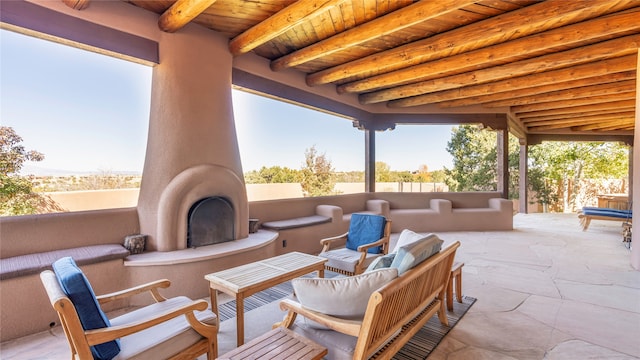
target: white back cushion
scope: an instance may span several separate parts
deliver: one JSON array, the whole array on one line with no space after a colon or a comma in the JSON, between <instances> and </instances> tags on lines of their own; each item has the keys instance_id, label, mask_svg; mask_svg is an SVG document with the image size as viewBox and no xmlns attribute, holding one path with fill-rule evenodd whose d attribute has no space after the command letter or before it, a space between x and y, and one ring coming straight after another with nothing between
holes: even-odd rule
<instances>
[{"instance_id":1,"label":"white back cushion","mask_svg":"<svg viewBox=\"0 0 640 360\"><path fill-rule=\"evenodd\" d=\"M394 268L385 268L353 276L334 278L298 278L292 280L293 289L301 305L309 309L334 316L351 319L358 319L364 316L370 295L379 288L396 278L398 274L398 270Z\"/></svg>"}]
</instances>

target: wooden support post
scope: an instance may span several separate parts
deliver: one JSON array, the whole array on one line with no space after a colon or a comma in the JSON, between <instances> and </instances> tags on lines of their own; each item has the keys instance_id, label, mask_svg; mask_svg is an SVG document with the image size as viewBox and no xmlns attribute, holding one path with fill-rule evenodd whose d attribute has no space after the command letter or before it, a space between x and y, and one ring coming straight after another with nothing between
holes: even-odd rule
<instances>
[{"instance_id":1,"label":"wooden support post","mask_svg":"<svg viewBox=\"0 0 640 360\"><path fill-rule=\"evenodd\" d=\"M365 192L375 192L375 130L369 129L365 129Z\"/></svg>"},{"instance_id":2,"label":"wooden support post","mask_svg":"<svg viewBox=\"0 0 640 360\"><path fill-rule=\"evenodd\" d=\"M519 207L518 211L525 214L528 213L528 148L527 139L520 139L519 160Z\"/></svg>"},{"instance_id":3,"label":"wooden support post","mask_svg":"<svg viewBox=\"0 0 640 360\"><path fill-rule=\"evenodd\" d=\"M509 135L507 129L497 130L497 190L501 193L503 198L508 199L509 197L509 172L508 149L508 139Z\"/></svg>"},{"instance_id":4,"label":"wooden support post","mask_svg":"<svg viewBox=\"0 0 640 360\"><path fill-rule=\"evenodd\" d=\"M636 105L634 135L633 146L632 148L635 154L635 152L640 150L640 124L640 104L640 48L636 58ZM632 232L632 242L635 246L632 245L631 264L636 270L640 270L640 246L638 245L640 242L640 231ZM640 191L633 191L632 204L636 204L640 203ZM633 178L639 178L640 174L635 174L636 171L640 171L640 166L632 166L633 172ZM632 216L632 220L636 220L637 225L639 220L635 218L640 216L637 210ZM640 159L640 154L636 155L634 154L633 159ZM630 187L636 183L630 183Z\"/></svg>"}]
</instances>

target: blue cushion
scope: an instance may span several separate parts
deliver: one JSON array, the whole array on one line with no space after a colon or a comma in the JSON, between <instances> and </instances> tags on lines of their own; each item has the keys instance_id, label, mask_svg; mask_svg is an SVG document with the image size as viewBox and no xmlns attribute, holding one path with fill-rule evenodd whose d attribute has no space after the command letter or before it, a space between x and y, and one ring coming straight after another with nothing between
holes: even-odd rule
<instances>
[{"instance_id":1,"label":"blue cushion","mask_svg":"<svg viewBox=\"0 0 640 360\"><path fill-rule=\"evenodd\" d=\"M352 214L351 217L349 230L346 245L347 248L355 251L359 246L371 243L379 240L383 237L386 220L385 216L365 214ZM368 249L368 253L379 254L381 251L381 246Z\"/></svg>"},{"instance_id":2,"label":"blue cushion","mask_svg":"<svg viewBox=\"0 0 640 360\"><path fill-rule=\"evenodd\" d=\"M87 278L79 268L71 257L64 257L54 262L52 267L63 290L73 303L75 307L82 325L85 330L89 330L108 327L110 326L109 320L103 312L89 283ZM92 346L91 350L95 359L105 360L109 360L116 356L120 351L120 343L116 340L105 343Z\"/></svg>"},{"instance_id":3,"label":"blue cushion","mask_svg":"<svg viewBox=\"0 0 640 360\"><path fill-rule=\"evenodd\" d=\"M392 268L398 268L398 276L409 270L440 251L443 241L434 234L430 234L430 235L422 239L405 245L400 247L390 266Z\"/></svg>"},{"instance_id":4,"label":"blue cushion","mask_svg":"<svg viewBox=\"0 0 640 360\"><path fill-rule=\"evenodd\" d=\"M373 261L367 268L364 272L369 272L375 270L383 268L389 268L391 265L396 255L396 253L389 253L389 254L381 256L376 257Z\"/></svg>"},{"instance_id":5,"label":"blue cushion","mask_svg":"<svg viewBox=\"0 0 640 360\"><path fill-rule=\"evenodd\" d=\"M583 210L582 212L584 215L601 216L617 218L631 218L632 214L631 210L621 210L601 208L588 208Z\"/></svg>"}]
</instances>

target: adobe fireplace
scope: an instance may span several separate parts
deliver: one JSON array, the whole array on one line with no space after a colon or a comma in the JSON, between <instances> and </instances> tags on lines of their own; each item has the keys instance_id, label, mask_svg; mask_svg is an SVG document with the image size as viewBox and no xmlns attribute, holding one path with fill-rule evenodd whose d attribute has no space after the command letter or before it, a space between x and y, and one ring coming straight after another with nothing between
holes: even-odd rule
<instances>
[{"instance_id":1,"label":"adobe fireplace","mask_svg":"<svg viewBox=\"0 0 640 360\"><path fill-rule=\"evenodd\" d=\"M187 247L192 248L230 241L234 240L234 212L232 204L224 197L215 196L205 198L198 201L191 207L188 213L188 222Z\"/></svg>"}]
</instances>

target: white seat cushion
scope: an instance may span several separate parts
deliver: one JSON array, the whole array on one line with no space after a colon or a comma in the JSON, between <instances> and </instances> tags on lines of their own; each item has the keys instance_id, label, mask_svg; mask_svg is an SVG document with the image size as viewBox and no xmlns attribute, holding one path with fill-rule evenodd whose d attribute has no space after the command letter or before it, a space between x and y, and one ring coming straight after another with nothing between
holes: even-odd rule
<instances>
[{"instance_id":1,"label":"white seat cushion","mask_svg":"<svg viewBox=\"0 0 640 360\"><path fill-rule=\"evenodd\" d=\"M191 328L185 316L180 316L163 323L120 339L121 351L115 359L160 359L169 357L202 339L201 335ZM110 320L113 327L153 317L172 308L193 302L188 297L180 296L161 302L152 304ZM215 325L217 316L209 310L195 312L196 318L205 323Z\"/></svg>"},{"instance_id":2,"label":"white seat cushion","mask_svg":"<svg viewBox=\"0 0 640 360\"><path fill-rule=\"evenodd\" d=\"M325 264L327 266L350 272L354 272L355 266L360 258L361 254L360 252L351 250L346 248L340 248L320 253L319 256L329 259ZM383 254L373 254L367 253L363 268L365 268L376 258Z\"/></svg>"},{"instance_id":3,"label":"white seat cushion","mask_svg":"<svg viewBox=\"0 0 640 360\"><path fill-rule=\"evenodd\" d=\"M357 341L357 337L344 334L331 330L321 329L307 322L299 315L291 329L295 332L319 344L328 349L328 353L324 359L339 360L352 360Z\"/></svg>"}]
</instances>

